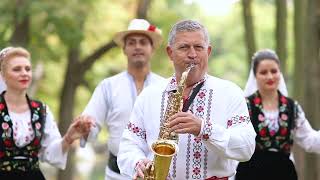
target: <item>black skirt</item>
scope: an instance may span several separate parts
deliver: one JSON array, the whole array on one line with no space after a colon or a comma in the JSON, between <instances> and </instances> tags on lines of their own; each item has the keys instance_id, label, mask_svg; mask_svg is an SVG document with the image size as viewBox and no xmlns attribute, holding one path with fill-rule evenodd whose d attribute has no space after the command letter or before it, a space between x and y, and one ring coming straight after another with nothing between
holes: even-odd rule
<instances>
[{"instance_id":1,"label":"black skirt","mask_svg":"<svg viewBox=\"0 0 320 180\"><path fill-rule=\"evenodd\" d=\"M236 180L272 180L297 180L297 174L293 162L289 159L289 155L279 152L263 151L265 152L255 152L251 159L248 161L239 163L236 176Z\"/></svg>"},{"instance_id":2,"label":"black skirt","mask_svg":"<svg viewBox=\"0 0 320 180\"><path fill-rule=\"evenodd\" d=\"M0 179L3 180L16 180L20 179L27 180L45 180L45 178L41 171L40 170L38 171L30 171L26 172L18 171L0 171Z\"/></svg>"}]
</instances>

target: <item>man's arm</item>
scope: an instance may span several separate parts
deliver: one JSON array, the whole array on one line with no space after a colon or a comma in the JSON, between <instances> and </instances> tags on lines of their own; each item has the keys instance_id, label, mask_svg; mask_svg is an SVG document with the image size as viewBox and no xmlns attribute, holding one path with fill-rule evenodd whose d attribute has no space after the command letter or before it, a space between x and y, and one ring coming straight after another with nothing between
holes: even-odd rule
<instances>
[{"instance_id":1,"label":"man's arm","mask_svg":"<svg viewBox=\"0 0 320 180\"><path fill-rule=\"evenodd\" d=\"M104 80L97 86L89 102L85 108L82 114L83 115L90 116L96 125L91 127L90 132L87 137L85 137L81 138L80 145L81 147L85 147L86 141L95 141L99 132L100 132L102 125L103 125L107 115L107 111L109 108L109 103L107 102L111 101L108 98L108 89L107 85L108 85L106 80Z\"/></svg>"},{"instance_id":2,"label":"man's arm","mask_svg":"<svg viewBox=\"0 0 320 180\"><path fill-rule=\"evenodd\" d=\"M123 174L132 177L135 175L135 168L142 160L147 158L147 156L149 149L146 139L146 132L144 127L143 108L143 102L144 98L141 94L137 99L130 117L130 119L123 133L122 137L120 141L119 151L117 157L117 161L121 174Z\"/></svg>"},{"instance_id":3,"label":"man's arm","mask_svg":"<svg viewBox=\"0 0 320 180\"><path fill-rule=\"evenodd\" d=\"M255 146L255 138L256 134L251 122L250 119L245 99L242 90L236 86L232 86L225 91L223 96L225 103L222 104L226 106L224 112L218 112L224 114L225 119L222 119L224 126L214 122L218 120L212 119L210 121L204 120L202 122L200 136L208 148L216 152L221 156L226 158L233 159L240 161L245 161L249 160L254 152Z\"/></svg>"}]
</instances>

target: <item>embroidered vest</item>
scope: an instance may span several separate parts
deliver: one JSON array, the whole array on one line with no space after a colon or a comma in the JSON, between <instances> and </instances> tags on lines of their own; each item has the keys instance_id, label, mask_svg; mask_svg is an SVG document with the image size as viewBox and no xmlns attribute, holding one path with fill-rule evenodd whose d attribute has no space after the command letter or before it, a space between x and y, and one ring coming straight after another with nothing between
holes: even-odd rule
<instances>
[{"instance_id":1,"label":"embroidered vest","mask_svg":"<svg viewBox=\"0 0 320 180\"><path fill-rule=\"evenodd\" d=\"M293 143L293 139L291 131L295 128L295 119L297 116L297 107L294 101L291 99L282 95L280 92L278 92L279 96L279 128L277 132L269 130L268 125L265 121L265 117L262 108L262 100L258 91L247 98L248 108L252 123L254 127L257 134L256 139L256 151L262 151L270 149L276 149L280 152L282 152L286 154L290 154Z\"/></svg>"},{"instance_id":2,"label":"embroidered vest","mask_svg":"<svg viewBox=\"0 0 320 180\"><path fill-rule=\"evenodd\" d=\"M8 111L6 103L4 97L4 91L0 96L0 136L1 134L0 142L0 171L23 171L38 170L39 168L38 153L42 145L40 144L42 136L46 114L45 105L41 102L29 99L26 95L27 100L31 113L31 125L33 129L34 133L34 139L30 143L23 147L17 147L14 141L13 136L13 125L10 117Z\"/></svg>"}]
</instances>

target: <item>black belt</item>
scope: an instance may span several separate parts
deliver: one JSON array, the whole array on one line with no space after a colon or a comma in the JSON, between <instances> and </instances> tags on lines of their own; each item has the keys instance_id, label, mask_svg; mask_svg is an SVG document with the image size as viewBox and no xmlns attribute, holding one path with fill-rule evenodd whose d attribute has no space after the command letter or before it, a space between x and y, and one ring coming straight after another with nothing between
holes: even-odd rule
<instances>
[{"instance_id":1,"label":"black belt","mask_svg":"<svg viewBox=\"0 0 320 180\"><path fill-rule=\"evenodd\" d=\"M117 156L113 155L110 151L109 154L108 167L113 171L119 174L120 174L120 172L119 168L117 164Z\"/></svg>"}]
</instances>

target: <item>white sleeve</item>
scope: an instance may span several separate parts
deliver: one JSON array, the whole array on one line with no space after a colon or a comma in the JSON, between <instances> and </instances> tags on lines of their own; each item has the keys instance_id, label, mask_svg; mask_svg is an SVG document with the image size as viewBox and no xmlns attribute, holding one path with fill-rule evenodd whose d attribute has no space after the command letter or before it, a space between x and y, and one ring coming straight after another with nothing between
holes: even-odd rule
<instances>
[{"instance_id":1,"label":"white sleeve","mask_svg":"<svg viewBox=\"0 0 320 180\"><path fill-rule=\"evenodd\" d=\"M62 148L62 139L56 123L54 119L53 115L48 106L46 106L46 113L47 111L45 122L44 129L41 141L41 148L39 154L39 159L44 162L46 162L52 165L61 169L65 169L67 160L67 154L69 153L63 153Z\"/></svg>"},{"instance_id":2,"label":"white sleeve","mask_svg":"<svg viewBox=\"0 0 320 180\"><path fill-rule=\"evenodd\" d=\"M87 141L95 141L102 127L106 120L107 114L107 112L109 108L109 103L108 91L109 89L107 80L104 80L97 86L89 102L85 108L82 114L83 115L88 115L94 118L96 126L93 126L90 131ZM84 147L86 143L86 139L82 138L80 140L80 147Z\"/></svg>"},{"instance_id":3,"label":"white sleeve","mask_svg":"<svg viewBox=\"0 0 320 180\"><path fill-rule=\"evenodd\" d=\"M294 142L295 142L306 151L309 152L311 152L320 153L320 131L317 131L313 129L308 121L305 116L305 114L300 105L298 103L297 106L297 118L295 119L296 127L294 130Z\"/></svg>"},{"instance_id":4,"label":"white sleeve","mask_svg":"<svg viewBox=\"0 0 320 180\"><path fill-rule=\"evenodd\" d=\"M137 99L130 117L130 119L123 133L122 137L120 141L119 150L117 157L117 161L121 174L132 177L135 171L135 167L137 162L142 159L146 158L149 150L146 140L146 133L143 122L144 122L143 115L143 98L140 94Z\"/></svg>"},{"instance_id":5,"label":"white sleeve","mask_svg":"<svg viewBox=\"0 0 320 180\"><path fill-rule=\"evenodd\" d=\"M221 113L225 113L225 119L221 121L225 122L225 126L217 124L214 119L206 120L203 121L200 135L208 148L216 152L221 156L230 159L241 161L248 161L251 157L254 152L255 148L255 140L256 134L250 119L246 102L241 89L237 87L238 88L230 88L226 92L225 101L227 101L225 105L227 106L225 112L218 112Z\"/></svg>"}]
</instances>

